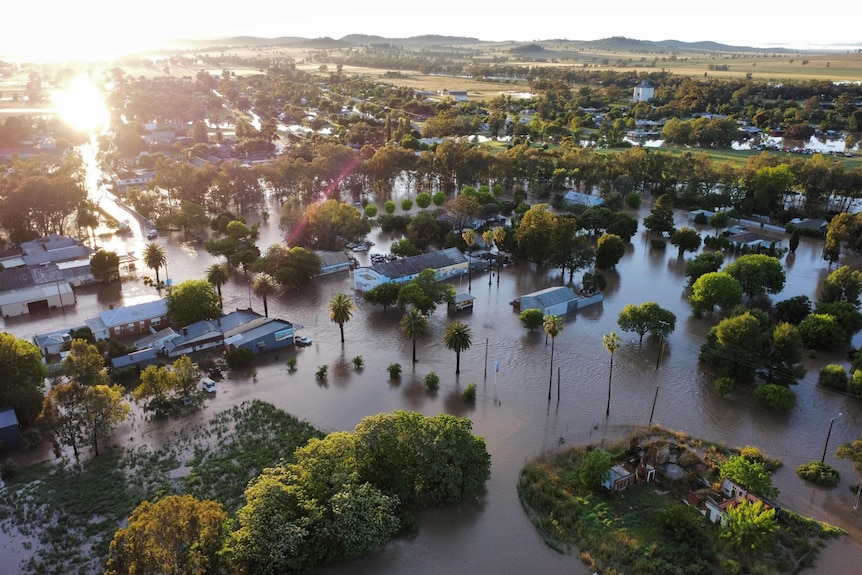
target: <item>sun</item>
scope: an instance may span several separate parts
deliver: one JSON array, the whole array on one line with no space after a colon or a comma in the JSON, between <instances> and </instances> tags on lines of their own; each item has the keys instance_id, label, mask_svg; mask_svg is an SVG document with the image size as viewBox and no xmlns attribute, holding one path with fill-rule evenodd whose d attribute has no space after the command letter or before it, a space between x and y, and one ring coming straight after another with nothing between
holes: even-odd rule
<instances>
[{"instance_id":1,"label":"sun","mask_svg":"<svg viewBox=\"0 0 862 575\"><path fill-rule=\"evenodd\" d=\"M109 115L104 94L99 88L89 77L83 75L75 78L68 87L55 93L53 98L55 106L61 118L75 129L89 133L97 132L108 125Z\"/></svg>"}]
</instances>

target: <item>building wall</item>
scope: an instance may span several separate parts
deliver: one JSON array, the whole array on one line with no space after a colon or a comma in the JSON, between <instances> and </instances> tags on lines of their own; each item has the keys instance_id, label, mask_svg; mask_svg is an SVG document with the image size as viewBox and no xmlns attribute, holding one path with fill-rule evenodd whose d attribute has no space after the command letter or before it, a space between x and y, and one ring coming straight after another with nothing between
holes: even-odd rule
<instances>
[{"instance_id":1,"label":"building wall","mask_svg":"<svg viewBox=\"0 0 862 575\"><path fill-rule=\"evenodd\" d=\"M141 334L150 334L150 325L157 330L162 327L167 323L167 316L155 318L149 318L117 326L113 326L109 329L110 337L123 337Z\"/></svg>"},{"instance_id":2,"label":"building wall","mask_svg":"<svg viewBox=\"0 0 862 575\"><path fill-rule=\"evenodd\" d=\"M66 293L50 294L46 296L42 294L34 294L31 298L16 302L11 302L7 304L0 306L0 314L4 317L15 317L31 313L27 304L43 301L47 301L49 308L53 309L59 307L64 307L74 305L76 301L75 295L70 292Z\"/></svg>"}]
</instances>

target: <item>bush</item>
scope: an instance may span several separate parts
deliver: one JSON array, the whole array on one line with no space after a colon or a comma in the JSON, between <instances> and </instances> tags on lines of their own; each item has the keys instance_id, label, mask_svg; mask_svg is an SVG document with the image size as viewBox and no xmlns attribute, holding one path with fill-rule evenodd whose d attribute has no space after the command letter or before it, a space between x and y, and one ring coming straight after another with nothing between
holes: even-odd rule
<instances>
[{"instance_id":1,"label":"bush","mask_svg":"<svg viewBox=\"0 0 862 575\"><path fill-rule=\"evenodd\" d=\"M369 204L365 206L364 211L365 216L369 218L375 218L378 214L378 207L374 204Z\"/></svg>"},{"instance_id":2,"label":"bush","mask_svg":"<svg viewBox=\"0 0 862 575\"><path fill-rule=\"evenodd\" d=\"M835 487L839 483L840 475L838 471L827 464L817 461L813 461L799 466L796 470L797 475L802 479L821 486L830 487Z\"/></svg>"},{"instance_id":3,"label":"bush","mask_svg":"<svg viewBox=\"0 0 862 575\"><path fill-rule=\"evenodd\" d=\"M764 384L757 387L754 392L754 396L756 400L766 407L775 411L786 412L791 410L795 407L797 399L795 393L788 388L781 385L773 384Z\"/></svg>"},{"instance_id":4,"label":"bush","mask_svg":"<svg viewBox=\"0 0 862 575\"><path fill-rule=\"evenodd\" d=\"M820 369L819 375L818 385L841 391L846 391L848 386L848 375L844 366L837 364L830 364Z\"/></svg>"},{"instance_id":5,"label":"bush","mask_svg":"<svg viewBox=\"0 0 862 575\"><path fill-rule=\"evenodd\" d=\"M716 391L722 396L732 392L735 388L736 383L735 380L729 377L720 377L716 379L714 384Z\"/></svg>"},{"instance_id":6,"label":"bush","mask_svg":"<svg viewBox=\"0 0 862 575\"><path fill-rule=\"evenodd\" d=\"M286 365L290 371L294 371L296 369L297 365L297 359L295 358L289 358L285 363L286 363Z\"/></svg>"},{"instance_id":7,"label":"bush","mask_svg":"<svg viewBox=\"0 0 862 575\"><path fill-rule=\"evenodd\" d=\"M625 201L626 205L633 209L639 209L642 202L642 197L639 193L635 192L631 192L625 195Z\"/></svg>"},{"instance_id":8,"label":"bush","mask_svg":"<svg viewBox=\"0 0 862 575\"><path fill-rule=\"evenodd\" d=\"M650 244L653 249L661 250L665 250L667 246L667 244L664 240L660 239L651 239Z\"/></svg>"},{"instance_id":9,"label":"bush","mask_svg":"<svg viewBox=\"0 0 862 575\"><path fill-rule=\"evenodd\" d=\"M467 402L475 402L476 396L476 391L477 387L475 383L469 383L462 394L462 399Z\"/></svg>"},{"instance_id":10,"label":"bush","mask_svg":"<svg viewBox=\"0 0 862 575\"><path fill-rule=\"evenodd\" d=\"M398 363L391 363L387 368L389 375L390 379L397 379L401 376L402 366Z\"/></svg>"},{"instance_id":11,"label":"bush","mask_svg":"<svg viewBox=\"0 0 862 575\"><path fill-rule=\"evenodd\" d=\"M229 368L232 369L240 369L248 367L254 362L254 354L251 350L238 348L230 351L225 355L225 359Z\"/></svg>"},{"instance_id":12,"label":"bush","mask_svg":"<svg viewBox=\"0 0 862 575\"><path fill-rule=\"evenodd\" d=\"M413 208L413 200L410 198L404 198L401 202L401 206L402 210L406 212Z\"/></svg>"},{"instance_id":13,"label":"bush","mask_svg":"<svg viewBox=\"0 0 862 575\"><path fill-rule=\"evenodd\" d=\"M362 357L360 356L355 356L352 360L353 363L356 369L360 369L365 366L364 365L364 361Z\"/></svg>"},{"instance_id":14,"label":"bush","mask_svg":"<svg viewBox=\"0 0 862 575\"><path fill-rule=\"evenodd\" d=\"M22 441L19 448L23 451L30 451L38 447L42 440L42 436L38 429L28 428L22 432Z\"/></svg>"},{"instance_id":15,"label":"bush","mask_svg":"<svg viewBox=\"0 0 862 575\"><path fill-rule=\"evenodd\" d=\"M424 385L428 391L434 392L438 390L440 381L439 376L435 372L431 372L425 376L424 381Z\"/></svg>"},{"instance_id":16,"label":"bush","mask_svg":"<svg viewBox=\"0 0 862 575\"><path fill-rule=\"evenodd\" d=\"M18 471L18 464L10 458L4 461L0 467L0 478L4 481L9 481L17 475Z\"/></svg>"},{"instance_id":17,"label":"bush","mask_svg":"<svg viewBox=\"0 0 862 575\"><path fill-rule=\"evenodd\" d=\"M328 372L328 366L326 365L321 365L318 369L315 374L315 378L318 380L322 380L326 379Z\"/></svg>"}]
</instances>

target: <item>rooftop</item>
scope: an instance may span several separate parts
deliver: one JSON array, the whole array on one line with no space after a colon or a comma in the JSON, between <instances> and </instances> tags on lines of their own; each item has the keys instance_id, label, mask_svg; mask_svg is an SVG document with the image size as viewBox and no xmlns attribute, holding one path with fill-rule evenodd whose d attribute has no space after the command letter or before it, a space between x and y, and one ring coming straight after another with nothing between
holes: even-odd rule
<instances>
[{"instance_id":1,"label":"rooftop","mask_svg":"<svg viewBox=\"0 0 862 575\"><path fill-rule=\"evenodd\" d=\"M469 260L455 247L422 254L390 262L386 262L370 266L374 271L383 276L391 278L397 278L415 275L429 268L434 270L465 263Z\"/></svg>"}]
</instances>

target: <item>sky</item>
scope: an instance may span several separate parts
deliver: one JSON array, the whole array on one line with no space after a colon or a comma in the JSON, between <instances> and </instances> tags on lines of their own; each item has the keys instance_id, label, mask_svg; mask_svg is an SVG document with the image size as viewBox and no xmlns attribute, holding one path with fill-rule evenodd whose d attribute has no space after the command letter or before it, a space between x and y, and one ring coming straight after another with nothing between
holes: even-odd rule
<instances>
[{"instance_id":1,"label":"sky","mask_svg":"<svg viewBox=\"0 0 862 575\"><path fill-rule=\"evenodd\" d=\"M572 0L545 0L537 10L530 9L530 3L475 0L456 2L406 2L402 0L372 0L365 3L355 0L325 0L321 2L258 0L191 2L187 0L149 0L143 3L120 0L43 0L39 2L11 0L0 7L0 18L5 22L0 37L0 59L64 60L104 58L143 48L153 48L172 38L200 39L248 35L270 38L284 36L340 38L349 34L365 34L396 38L430 34L472 37L489 41L530 41L554 39L591 40L620 36L642 40L714 41L731 45L804 49L862 48L859 26L862 4L857 0L835 0L825 3L795 1L782 3L746 0L726 0L696 4L690 0L615 0L611 2L587 2Z\"/></svg>"}]
</instances>

